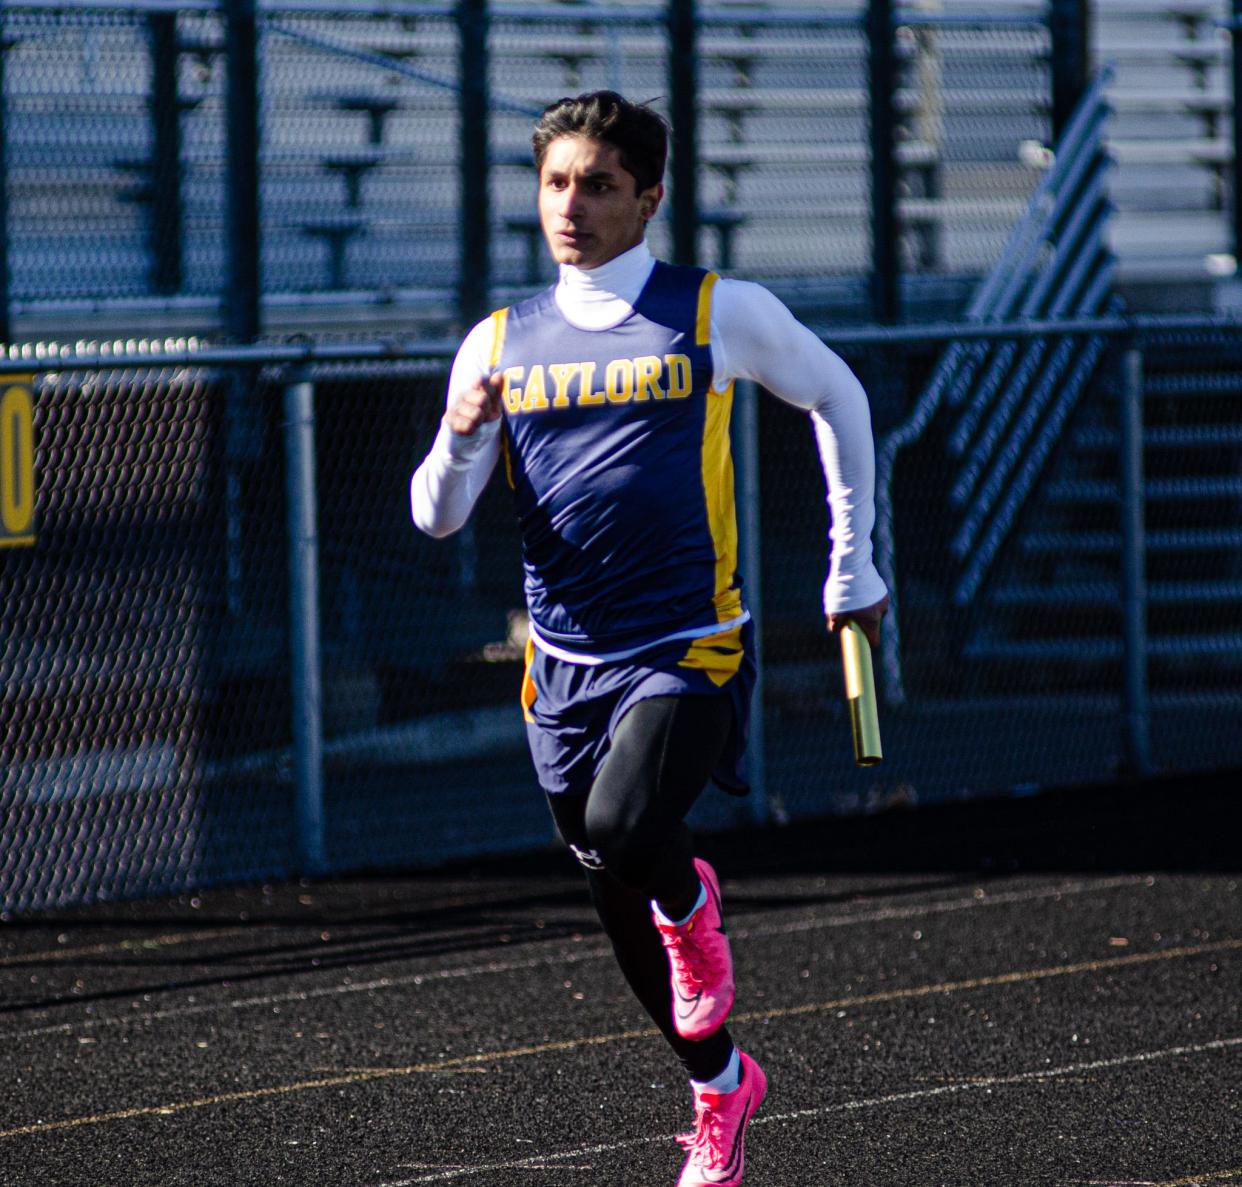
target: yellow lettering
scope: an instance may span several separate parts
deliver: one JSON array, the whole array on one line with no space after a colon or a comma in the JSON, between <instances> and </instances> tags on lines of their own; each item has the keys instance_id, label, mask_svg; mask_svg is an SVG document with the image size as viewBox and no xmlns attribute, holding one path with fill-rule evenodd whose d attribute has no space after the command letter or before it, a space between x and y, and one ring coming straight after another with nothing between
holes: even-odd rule
<instances>
[{"instance_id":1,"label":"yellow lettering","mask_svg":"<svg viewBox=\"0 0 1242 1187\"><path fill-rule=\"evenodd\" d=\"M22 535L31 529L34 517L33 437L33 413L31 389L23 383L15 383L4 390L0 405L0 531L0 537Z\"/></svg>"},{"instance_id":2,"label":"yellow lettering","mask_svg":"<svg viewBox=\"0 0 1242 1187\"><path fill-rule=\"evenodd\" d=\"M660 376L662 369L662 361L656 356L642 356L634 360L637 377L637 388L634 401L644 401L650 398L663 399L665 394L660 384Z\"/></svg>"},{"instance_id":3,"label":"yellow lettering","mask_svg":"<svg viewBox=\"0 0 1242 1187\"><path fill-rule=\"evenodd\" d=\"M595 361L584 361L581 365L582 370L578 401L579 406L600 405L604 403L604 394L592 391L596 365Z\"/></svg>"},{"instance_id":4,"label":"yellow lettering","mask_svg":"<svg viewBox=\"0 0 1242 1187\"><path fill-rule=\"evenodd\" d=\"M568 391L569 386L573 379L580 371L582 365L578 363L569 363L565 364L549 364L548 370L551 374L556 386L556 392L551 406L559 408L569 406L570 402Z\"/></svg>"},{"instance_id":5,"label":"yellow lettering","mask_svg":"<svg viewBox=\"0 0 1242 1187\"><path fill-rule=\"evenodd\" d=\"M605 386L608 400L613 403L623 403L633 399L635 367L632 360L623 359L609 361L606 369Z\"/></svg>"},{"instance_id":6,"label":"yellow lettering","mask_svg":"<svg viewBox=\"0 0 1242 1187\"><path fill-rule=\"evenodd\" d=\"M675 399L687 397L690 393L692 386L691 364L689 358L683 354L665 355L665 362L668 369L669 382L668 398Z\"/></svg>"},{"instance_id":7,"label":"yellow lettering","mask_svg":"<svg viewBox=\"0 0 1242 1187\"><path fill-rule=\"evenodd\" d=\"M521 406L523 412L546 410L548 406L545 390L544 367L536 363L531 369L527 378L525 392Z\"/></svg>"},{"instance_id":8,"label":"yellow lettering","mask_svg":"<svg viewBox=\"0 0 1242 1187\"><path fill-rule=\"evenodd\" d=\"M503 373L502 380L502 396L505 407L512 414L519 412L522 404L523 390L516 385L524 378L525 368L520 366L507 368Z\"/></svg>"}]
</instances>

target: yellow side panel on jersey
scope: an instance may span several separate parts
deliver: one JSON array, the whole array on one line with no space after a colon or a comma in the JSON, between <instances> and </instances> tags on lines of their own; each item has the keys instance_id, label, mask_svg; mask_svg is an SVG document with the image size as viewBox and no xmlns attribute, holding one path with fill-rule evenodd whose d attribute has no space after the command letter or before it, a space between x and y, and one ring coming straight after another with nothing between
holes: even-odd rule
<instances>
[{"instance_id":1,"label":"yellow side panel on jersey","mask_svg":"<svg viewBox=\"0 0 1242 1187\"><path fill-rule=\"evenodd\" d=\"M738 540L734 491L734 472L731 454L729 429L734 386L730 384L724 392L708 390L702 457L702 474L708 522L716 557L713 600L718 621L725 622L737 616L741 608L740 592L733 583L737 567Z\"/></svg>"},{"instance_id":2,"label":"yellow side panel on jersey","mask_svg":"<svg viewBox=\"0 0 1242 1187\"><path fill-rule=\"evenodd\" d=\"M533 639L528 638L525 648L524 659L524 671L520 691L520 701L525 721L533 723L534 719L530 711L537 698L537 689L531 674L531 669L534 656L534 646Z\"/></svg>"},{"instance_id":3,"label":"yellow side panel on jersey","mask_svg":"<svg viewBox=\"0 0 1242 1187\"><path fill-rule=\"evenodd\" d=\"M510 440L510 434L507 424L502 421L500 433L500 442L506 480L510 489L515 489L515 483L513 470Z\"/></svg>"},{"instance_id":4,"label":"yellow side panel on jersey","mask_svg":"<svg viewBox=\"0 0 1242 1187\"><path fill-rule=\"evenodd\" d=\"M508 313L508 307L496 311L491 314L492 328L492 342L489 357L489 366L491 371L495 371L499 364L504 345Z\"/></svg>"},{"instance_id":5,"label":"yellow side panel on jersey","mask_svg":"<svg viewBox=\"0 0 1242 1187\"><path fill-rule=\"evenodd\" d=\"M702 670L716 686L721 687L737 674L744 655L741 639L742 625L721 633L694 640L683 659L679 661L679 666Z\"/></svg>"},{"instance_id":6,"label":"yellow side panel on jersey","mask_svg":"<svg viewBox=\"0 0 1242 1187\"><path fill-rule=\"evenodd\" d=\"M720 278L716 273L709 272L704 277L701 283L698 299L696 321L696 345L703 346L710 345L710 321L712 294L715 285Z\"/></svg>"}]
</instances>

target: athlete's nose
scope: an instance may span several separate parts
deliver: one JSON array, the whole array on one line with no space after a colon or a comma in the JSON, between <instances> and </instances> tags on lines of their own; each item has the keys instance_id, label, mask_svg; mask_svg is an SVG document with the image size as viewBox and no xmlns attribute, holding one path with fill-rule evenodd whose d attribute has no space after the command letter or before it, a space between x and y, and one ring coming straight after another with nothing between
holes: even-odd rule
<instances>
[{"instance_id":1,"label":"athlete's nose","mask_svg":"<svg viewBox=\"0 0 1242 1187\"><path fill-rule=\"evenodd\" d=\"M577 185L570 182L562 193L560 212L567 221L573 221L580 216L582 211L581 196L581 191Z\"/></svg>"}]
</instances>

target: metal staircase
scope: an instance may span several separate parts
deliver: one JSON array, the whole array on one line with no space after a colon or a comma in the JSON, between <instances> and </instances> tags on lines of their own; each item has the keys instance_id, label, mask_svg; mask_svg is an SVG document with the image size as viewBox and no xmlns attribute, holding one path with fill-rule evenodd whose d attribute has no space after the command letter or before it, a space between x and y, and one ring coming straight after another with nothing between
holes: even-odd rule
<instances>
[{"instance_id":1,"label":"metal staircase","mask_svg":"<svg viewBox=\"0 0 1242 1187\"><path fill-rule=\"evenodd\" d=\"M1242 598L1242 348L1235 334L1149 341L1145 347L1143 462L1146 531L1147 661L1152 694L1176 697L1236 693L1242 711L1242 641L1238 607ZM1083 404L1013 546L982 599L963 655L996 680L1033 690L1115 689L1124 645L1119 627L1122 542L1118 518L1122 502L1117 385L1106 381Z\"/></svg>"},{"instance_id":2,"label":"metal staircase","mask_svg":"<svg viewBox=\"0 0 1242 1187\"><path fill-rule=\"evenodd\" d=\"M1242 381L1242 340L1235 329L1145 329L1138 318L1128 338L1050 332L949 345L910 416L879 444L877 472L876 560L899 600L883 656L886 700L1098 705L1119 700L1146 723L1147 705L1173 714L1162 745L1167 757L1202 725L1226 750L1242 748ZM967 316L976 323L1053 321L1116 314L1105 180L1108 72L1103 71L1081 105L1057 149L1053 166L991 275L982 283ZM902 546L922 550L924 564L899 572L892 506L902 498L935 505L948 524L942 548L907 528ZM924 462L895 484L897 456L917 445ZM1146 766L1145 724L1131 731L1130 760L1138 770ZM1196 753L1178 761L1193 765L1213 756ZM1137 567L1125 583L1126 556Z\"/></svg>"},{"instance_id":3,"label":"metal staircase","mask_svg":"<svg viewBox=\"0 0 1242 1187\"><path fill-rule=\"evenodd\" d=\"M950 524L948 594L955 620L974 623L981 592L990 585L997 564L1105 350L1104 340L1091 336L1027 336L994 341L953 342L945 351L909 417L881 441L877 456L877 561L891 589L897 590L893 521L894 473L899 453L921 441L933 424L944 443L950 474L946 513ZM1108 246L1107 158L1103 148L1109 114L1105 96L1111 73L1104 68L1084 96L1057 145L1053 162L988 277L981 283L966 312L966 321L979 324L1083 318L1117 311L1118 305L1111 291L1114 261ZM893 704L906 699L900 642L894 637L884 656L886 698Z\"/></svg>"}]
</instances>

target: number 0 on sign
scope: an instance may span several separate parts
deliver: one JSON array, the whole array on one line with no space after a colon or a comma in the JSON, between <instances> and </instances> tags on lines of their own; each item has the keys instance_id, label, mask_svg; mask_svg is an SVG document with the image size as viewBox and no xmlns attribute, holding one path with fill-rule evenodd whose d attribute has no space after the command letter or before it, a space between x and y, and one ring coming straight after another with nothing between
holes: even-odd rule
<instances>
[{"instance_id":1,"label":"number 0 on sign","mask_svg":"<svg viewBox=\"0 0 1242 1187\"><path fill-rule=\"evenodd\" d=\"M35 498L32 375L21 375L0 378L0 547L29 546L35 543Z\"/></svg>"}]
</instances>

